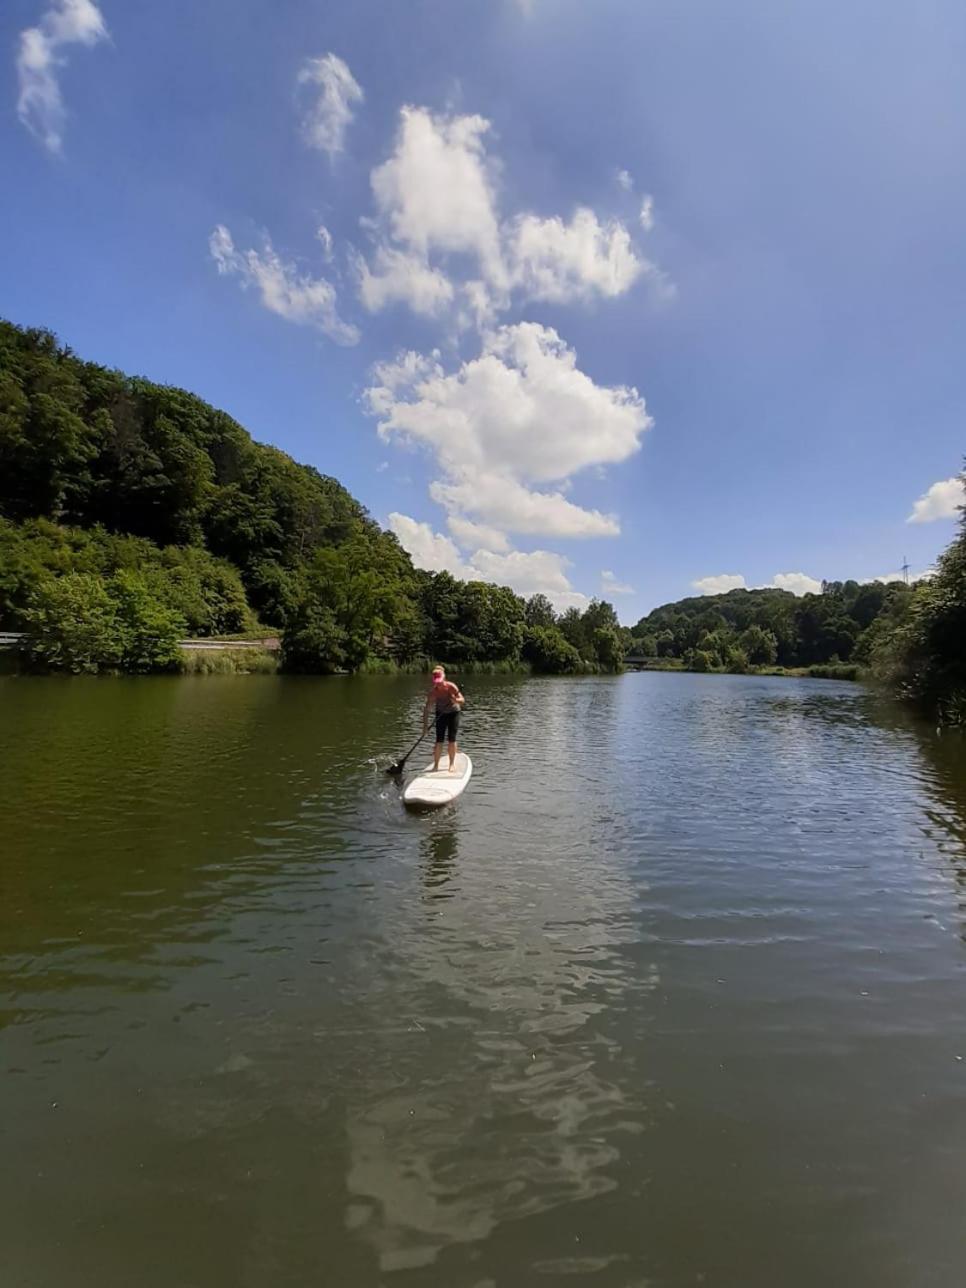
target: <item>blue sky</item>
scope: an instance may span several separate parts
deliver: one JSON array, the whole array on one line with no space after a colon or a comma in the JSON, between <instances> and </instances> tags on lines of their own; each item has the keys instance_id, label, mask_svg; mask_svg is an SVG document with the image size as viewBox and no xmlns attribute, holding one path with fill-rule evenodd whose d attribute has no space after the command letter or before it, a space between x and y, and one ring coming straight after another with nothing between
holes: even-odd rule
<instances>
[{"instance_id":1,"label":"blue sky","mask_svg":"<svg viewBox=\"0 0 966 1288\"><path fill-rule=\"evenodd\" d=\"M626 620L699 587L781 583L799 591L819 579L926 569L953 535L964 437L966 309L966 6L946 0L912 6L809 4L548 0L254 4L241 0L169 0L162 6L103 0L8 0L0 15L7 107L0 115L5 200L0 205L0 313L16 322L50 326L82 356L188 388L235 415L251 433L338 477L423 563L549 593L561 607L604 592Z\"/></svg>"}]
</instances>

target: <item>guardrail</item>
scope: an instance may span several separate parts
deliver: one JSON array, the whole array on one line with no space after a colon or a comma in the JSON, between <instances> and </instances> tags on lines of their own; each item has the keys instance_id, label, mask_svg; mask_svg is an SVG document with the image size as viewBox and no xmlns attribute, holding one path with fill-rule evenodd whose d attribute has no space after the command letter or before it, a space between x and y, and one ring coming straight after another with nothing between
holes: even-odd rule
<instances>
[{"instance_id":1,"label":"guardrail","mask_svg":"<svg viewBox=\"0 0 966 1288\"><path fill-rule=\"evenodd\" d=\"M179 641L179 647L187 651L202 650L217 651L243 649L259 649L267 651L279 651L280 641L278 637L266 637L259 639L233 640L221 640L201 638L192 638ZM26 635L20 632L0 632L0 648L16 648Z\"/></svg>"},{"instance_id":2,"label":"guardrail","mask_svg":"<svg viewBox=\"0 0 966 1288\"><path fill-rule=\"evenodd\" d=\"M267 651L278 651L280 647L280 641L278 637L267 637L262 639L230 640L220 640L201 638L188 639L179 641L179 647L185 650L210 650L260 649Z\"/></svg>"}]
</instances>

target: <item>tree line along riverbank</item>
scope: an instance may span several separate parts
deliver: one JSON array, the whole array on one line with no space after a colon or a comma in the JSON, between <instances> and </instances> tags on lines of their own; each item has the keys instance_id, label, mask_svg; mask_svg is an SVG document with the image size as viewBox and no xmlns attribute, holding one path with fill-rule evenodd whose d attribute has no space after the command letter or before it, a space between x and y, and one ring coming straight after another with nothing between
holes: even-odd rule
<instances>
[{"instance_id":1,"label":"tree line along riverbank","mask_svg":"<svg viewBox=\"0 0 966 1288\"><path fill-rule=\"evenodd\" d=\"M962 526L931 580L914 585L826 581L820 594L798 598L780 590L738 591L661 606L630 628L621 626L612 605L599 600L557 615L546 596L520 597L508 588L415 569L407 553L336 480L252 438L234 419L189 393L83 361L47 331L0 322L0 631L21 632L21 666L37 670L149 672L170 670L275 669L317 673L416 670L437 659L466 670L526 670L567 674L619 670L626 658L696 671L755 670L875 676L901 694L955 721L966 711L966 542ZM179 640L279 635L279 653L244 649L184 653Z\"/></svg>"}]
</instances>

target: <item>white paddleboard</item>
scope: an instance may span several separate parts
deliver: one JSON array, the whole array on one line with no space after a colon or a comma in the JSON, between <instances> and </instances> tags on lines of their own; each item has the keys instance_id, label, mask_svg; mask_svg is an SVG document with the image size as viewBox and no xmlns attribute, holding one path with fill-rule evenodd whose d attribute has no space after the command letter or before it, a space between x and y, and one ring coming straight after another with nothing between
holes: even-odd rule
<instances>
[{"instance_id":1,"label":"white paddleboard","mask_svg":"<svg viewBox=\"0 0 966 1288\"><path fill-rule=\"evenodd\" d=\"M408 783L403 793L403 801L409 807L437 807L456 799L464 790L472 774L472 762L464 752L457 753L453 773L449 771L448 758L444 751L439 770L434 772L432 763L416 777Z\"/></svg>"}]
</instances>

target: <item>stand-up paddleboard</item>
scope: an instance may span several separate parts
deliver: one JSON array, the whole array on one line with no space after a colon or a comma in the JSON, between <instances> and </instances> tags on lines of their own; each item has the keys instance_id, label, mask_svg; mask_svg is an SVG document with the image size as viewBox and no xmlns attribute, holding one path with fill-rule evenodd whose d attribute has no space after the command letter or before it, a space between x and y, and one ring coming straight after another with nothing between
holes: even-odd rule
<instances>
[{"instance_id":1,"label":"stand-up paddleboard","mask_svg":"<svg viewBox=\"0 0 966 1288\"><path fill-rule=\"evenodd\" d=\"M463 792L472 774L472 762L465 753L457 753L453 772L449 772L448 759L444 752L439 770L434 772L432 763L406 786L403 793L403 800L406 806L417 808L437 807L454 800Z\"/></svg>"}]
</instances>

